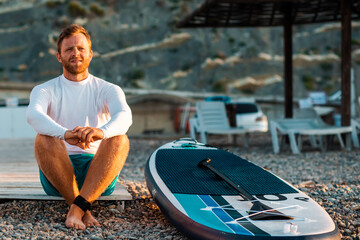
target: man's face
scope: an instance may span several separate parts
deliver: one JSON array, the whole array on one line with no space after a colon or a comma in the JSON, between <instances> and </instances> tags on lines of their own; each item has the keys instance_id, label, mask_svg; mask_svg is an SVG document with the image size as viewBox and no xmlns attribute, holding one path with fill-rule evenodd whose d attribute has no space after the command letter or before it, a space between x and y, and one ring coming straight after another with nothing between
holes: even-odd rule
<instances>
[{"instance_id":1,"label":"man's face","mask_svg":"<svg viewBox=\"0 0 360 240\"><path fill-rule=\"evenodd\" d=\"M58 61L62 63L64 70L65 70L74 75L84 73L88 68L93 55L89 43L86 38L83 34L79 33L79 34L74 35L67 38L63 39L61 46L61 52L57 54Z\"/></svg>"}]
</instances>

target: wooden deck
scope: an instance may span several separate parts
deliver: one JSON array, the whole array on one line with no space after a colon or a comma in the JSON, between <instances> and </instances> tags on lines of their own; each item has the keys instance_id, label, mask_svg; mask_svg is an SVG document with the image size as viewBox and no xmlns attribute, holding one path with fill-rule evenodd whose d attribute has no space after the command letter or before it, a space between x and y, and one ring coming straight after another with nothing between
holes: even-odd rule
<instances>
[{"instance_id":1,"label":"wooden deck","mask_svg":"<svg viewBox=\"0 0 360 240\"><path fill-rule=\"evenodd\" d=\"M32 148L33 144L33 139L20 139L14 140L12 139L6 140L0 139L0 199L13 199L36 200L64 200L60 197L48 196L43 190L40 182L38 166L34 157ZM101 196L98 200L118 200L123 201L132 199L132 197L123 185L118 182L114 192L109 196Z\"/></svg>"}]
</instances>

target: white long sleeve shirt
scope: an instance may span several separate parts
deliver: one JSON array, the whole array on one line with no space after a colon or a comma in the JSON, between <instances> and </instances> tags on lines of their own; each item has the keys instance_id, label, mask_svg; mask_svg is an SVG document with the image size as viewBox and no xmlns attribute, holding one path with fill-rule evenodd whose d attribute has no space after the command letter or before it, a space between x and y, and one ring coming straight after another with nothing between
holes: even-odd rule
<instances>
[{"instance_id":1,"label":"white long sleeve shirt","mask_svg":"<svg viewBox=\"0 0 360 240\"><path fill-rule=\"evenodd\" d=\"M37 86L32 91L30 97L30 103L27 109L27 122L40 134L47 135L63 139L66 131L71 130L78 126L100 128L104 133L104 138L108 138L120 135L125 135L132 123L132 115L131 110L126 101L124 93L120 87L89 74L88 78L79 82L70 81L62 75ZM76 146L70 145L65 142L69 155L80 153L90 153L95 154L102 140L92 142L89 149L84 150Z\"/></svg>"}]
</instances>

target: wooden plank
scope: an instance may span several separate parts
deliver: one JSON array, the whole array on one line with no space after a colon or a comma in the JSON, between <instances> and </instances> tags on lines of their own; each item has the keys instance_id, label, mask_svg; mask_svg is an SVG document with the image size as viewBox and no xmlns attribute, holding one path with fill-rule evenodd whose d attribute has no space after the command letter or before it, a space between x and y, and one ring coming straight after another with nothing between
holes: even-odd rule
<instances>
[{"instance_id":1,"label":"wooden plank","mask_svg":"<svg viewBox=\"0 0 360 240\"><path fill-rule=\"evenodd\" d=\"M42 188L30 188L32 189L26 188L3 188L5 189L0 188L0 196L5 195L43 195L45 194Z\"/></svg>"},{"instance_id":2,"label":"wooden plank","mask_svg":"<svg viewBox=\"0 0 360 240\"><path fill-rule=\"evenodd\" d=\"M0 199L9 199L16 200L14 199L23 200L60 200L64 200L64 199L60 197L50 196L44 194L40 194L36 195L37 194L29 195L24 195L18 194L14 195L10 194L7 195L5 194L0 196Z\"/></svg>"},{"instance_id":3,"label":"wooden plank","mask_svg":"<svg viewBox=\"0 0 360 240\"><path fill-rule=\"evenodd\" d=\"M15 199L38 200L65 200L61 197L49 196L44 192L40 182L39 173L18 173L10 172L8 173L0 173L0 199ZM132 200L132 196L127 190L125 186L118 182L112 195L108 196L101 196L98 200Z\"/></svg>"},{"instance_id":4,"label":"wooden plank","mask_svg":"<svg viewBox=\"0 0 360 240\"><path fill-rule=\"evenodd\" d=\"M35 173L39 171L39 169L37 165L36 164L26 163L17 163L7 164L1 163L0 172L1 173L17 173L28 172Z\"/></svg>"},{"instance_id":5,"label":"wooden plank","mask_svg":"<svg viewBox=\"0 0 360 240\"><path fill-rule=\"evenodd\" d=\"M24 181L29 182L38 182L40 181L38 177L34 178L19 178L15 179L5 178L0 178L0 182L6 183L11 182L26 182Z\"/></svg>"},{"instance_id":6,"label":"wooden plank","mask_svg":"<svg viewBox=\"0 0 360 240\"><path fill-rule=\"evenodd\" d=\"M39 173L0 173L0 182L36 182L40 182Z\"/></svg>"},{"instance_id":7,"label":"wooden plank","mask_svg":"<svg viewBox=\"0 0 360 240\"><path fill-rule=\"evenodd\" d=\"M14 199L37 200L65 200L61 197L47 196L42 187L40 182L39 171L36 161L29 162L0 162L0 199ZM118 182L113 193L109 196L100 196L98 200L132 200L132 196L127 190L125 186Z\"/></svg>"},{"instance_id":8,"label":"wooden plank","mask_svg":"<svg viewBox=\"0 0 360 240\"><path fill-rule=\"evenodd\" d=\"M36 183L23 183L22 184L18 183L0 183L0 199L15 199L38 200L65 200L61 197L49 196L43 191L40 182ZM118 182L114 191L111 196L100 196L98 200L132 200L132 196L130 194L126 189L127 188Z\"/></svg>"},{"instance_id":9,"label":"wooden plank","mask_svg":"<svg viewBox=\"0 0 360 240\"><path fill-rule=\"evenodd\" d=\"M19 167L5 167L0 170L0 173L24 173L28 172L30 173L34 173L38 171L39 171L38 168Z\"/></svg>"},{"instance_id":10,"label":"wooden plank","mask_svg":"<svg viewBox=\"0 0 360 240\"><path fill-rule=\"evenodd\" d=\"M12 181L6 182L1 182L0 180L0 189L3 188L37 188L42 187L40 182L39 181L35 182L16 182Z\"/></svg>"},{"instance_id":11,"label":"wooden plank","mask_svg":"<svg viewBox=\"0 0 360 240\"><path fill-rule=\"evenodd\" d=\"M42 192L43 194L42 186L40 182L39 181L33 182L22 182L18 181L20 182L0 182L0 194L4 193L5 192L12 191L23 192L40 189Z\"/></svg>"},{"instance_id":12,"label":"wooden plank","mask_svg":"<svg viewBox=\"0 0 360 240\"><path fill-rule=\"evenodd\" d=\"M28 177L32 177L39 176L39 174L38 170L36 171L19 172L10 172L12 171L4 172L0 172L0 177L21 177L19 176Z\"/></svg>"},{"instance_id":13,"label":"wooden plank","mask_svg":"<svg viewBox=\"0 0 360 240\"><path fill-rule=\"evenodd\" d=\"M31 194L13 194L9 193L11 194L2 194L0 195L0 199L9 199L28 200L50 200L63 201L65 200L61 197L53 196L46 195L45 193ZM120 193L119 194L113 193L112 195L108 196L102 196L97 200L104 201L123 201L132 200L132 196L127 196Z\"/></svg>"}]
</instances>

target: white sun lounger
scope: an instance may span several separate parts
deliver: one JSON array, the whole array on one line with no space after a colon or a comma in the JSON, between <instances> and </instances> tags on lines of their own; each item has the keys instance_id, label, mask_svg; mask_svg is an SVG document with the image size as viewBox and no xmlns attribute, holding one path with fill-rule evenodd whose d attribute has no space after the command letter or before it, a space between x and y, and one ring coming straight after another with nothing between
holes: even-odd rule
<instances>
[{"instance_id":1,"label":"white sun lounger","mask_svg":"<svg viewBox=\"0 0 360 240\"><path fill-rule=\"evenodd\" d=\"M230 127L226 113L225 106L223 102L211 102L196 102L196 109L197 117L189 119L190 130L190 134L191 138L196 139L196 132L200 133L200 139L202 143L207 143L207 134L219 134L232 135L241 134L245 135L244 142L245 147L248 147L249 136L249 132L247 129L239 127Z\"/></svg>"},{"instance_id":2,"label":"white sun lounger","mask_svg":"<svg viewBox=\"0 0 360 240\"><path fill-rule=\"evenodd\" d=\"M270 129L272 140L274 153L279 153L280 149L278 137L278 133L281 135L288 135L291 149L294 154L298 154L300 153L302 141L301 140L301 135L307 135L312 137L312 145L317 145L314 140L314 136L318 136L320 140L320 146L323 150L324 148L322 141L322 136L327 135L336 135L339 141L342 148L346 148L345 147L341 134L346 133L353 133L353 126L343 127L332 126L325 123L319 118L303 118L301 119L282 119L274 120L270 121ZM354 141L355 144L359 144L357 143ZM298 139L295 137L298 136Z\"/></svg>"}]
</instances>

